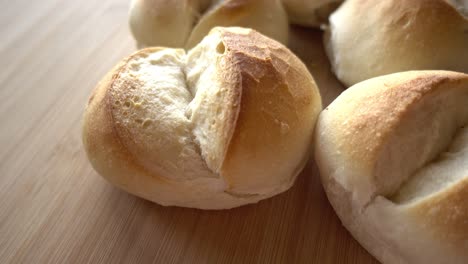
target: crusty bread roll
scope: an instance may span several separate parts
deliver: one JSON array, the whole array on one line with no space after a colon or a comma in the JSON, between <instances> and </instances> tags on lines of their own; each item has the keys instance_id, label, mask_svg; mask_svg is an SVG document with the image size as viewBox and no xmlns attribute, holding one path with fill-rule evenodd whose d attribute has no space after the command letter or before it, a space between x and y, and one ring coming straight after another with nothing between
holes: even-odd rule
<instances>
[{"instance_id":1,"label":"crusty bread roll","mask_svg":"<svg viewBox=\"0 0 468 264\"><path fill-rule=\"evenodd\" d=\"M282 0L287 14L291 23L303 26L318 27L323 24L328 22L328 17L344 0Z\"/></svg>"},{"instance_id":2,"label":"crusty bread roll","mask_svg":"<svg viewBox=\"0 0 468 264\"><path fill-rule=\"evenodd\" d=\"M343 83L348 86L373 77L396 72L411 70L450 70L468 73L468 19L461 14L454 6L443 0L395 0L381 1L359 0L350 0L342 4L330 17L330 25L326 31L324 40L334 72Z\"/></svg>"},{"instance_id":3,"label":"crusty bread roll","mask_svg":"<svg viewBox=\"0 0 468 264\"><path fill-rule=\"evenodd\" d=\"M327 196L344 225L367 250L383 263L468 263L468 74L443 71L411 71L382 76L359 83L345 91L328 107L321 114L317 123L315 138L315 155Z\"/></svg>"},{"instance_id":4,"label":"crusty bread roll","mask_svg":"<svg viewBox=\"0 0 468 264\"><path fill-rule=\"evenodd\" d=\"M132 0L130 8L129 20L130 28L137 42L138 47L158 46L191 48L200 42L214 26L235 26L252 28L282 43L287 45L289 28L287 17L280 0L157 0Z\"/></svg>"},{"instance_id":5,"label":"crusty bread roll","mask_svg":"<svg viewBox=\"0 0 468 264\"><path fill-rule=\"evenodd\" d=\"M321 108L321 99L314 80L302 62L284 46L250 29L217 27L210 32L201 43L187 53L183 49L151 48L140 50L121 62L100 82L90 98L84 117L83 140L87 154L94 168L110 182L131 193L163 205L172 205L208 209L225 209L256 202L288 190L307 161L315 122Z\"/></svg>"}]
</instances>

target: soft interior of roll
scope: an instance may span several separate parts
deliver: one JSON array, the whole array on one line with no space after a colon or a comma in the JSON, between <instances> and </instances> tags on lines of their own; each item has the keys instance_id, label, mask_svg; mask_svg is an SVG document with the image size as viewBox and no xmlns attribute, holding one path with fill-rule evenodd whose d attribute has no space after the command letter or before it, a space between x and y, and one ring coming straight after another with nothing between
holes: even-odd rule
<instances>
[{"instance_id":1,"label":"soft interior of roll","mask_svg":"<svg viewBox=\"0 0 468 264\"><path fill-rule=\"evenodd\" d=\"M187 107L186 114L193 124L193 132L195 140L199 144L203 158L210 169L215 173L219 173L227 150L227 144L231 136L234 129L234 114L235 107L232 106L233 93L233 89L236 84L232 83L235 73L231 73L230 79L224 74L219 73L220 69L224 65L222 57L227 50L218 32L214 31L209 35L198 45L187 54L185 71L188 85L194 98Z\"/></svg>"},{"instance_id":2,"label":"soft interior of roll","mask_svg":"<svg viewBox=\"0 0 468 264\"><path fill-rule=\"evenodd\" d=\"M384 148L377 164L376 174L379 188L378 192L396 203L404 203L420 199L441 191L460 180L468 177L468 128L468 108L466 104L468 100L468 90L458 88L457 92L446 92L441 88L429 95L410 110L409 115L394 131L392 138Z\"/></svg>"},{"instance_id":3,"label":"soft interior of roll","mask_svg":"<svg viewBox=\"0 0 468 264\"><path fill-rule=\"evenodd\" d=\"M162 50L143 50L133 56L119 73L119 77L115 80L110 91L114 106L112 112L121 141L133 155L136 160L149 171L174 180L181 180L194 179L200 177L217 177L206 166L200 155L200 151L192 135L192 125L185 115L185 109L193 98L187 86L183 69L185 54L184 50L168 49Z\"/></svg>"}]
</instances>

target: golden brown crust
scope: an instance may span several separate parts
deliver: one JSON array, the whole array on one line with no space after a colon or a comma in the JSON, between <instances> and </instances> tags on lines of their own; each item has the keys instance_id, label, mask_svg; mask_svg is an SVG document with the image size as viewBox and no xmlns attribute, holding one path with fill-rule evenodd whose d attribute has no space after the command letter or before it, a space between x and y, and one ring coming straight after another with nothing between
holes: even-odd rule
<instances>
[{"instance_id":1,"label":"golden brown crust","mask_svg":"<svg viewBox=\"0 0 468 264\"><path fill-rule=\"evenodd\" d=\"M370 182L386 195L391 194L403 179L397 180L396 176L393 183L388 182L384 184L380 181L379 160L384 160L385 148L392 144L393 136L401 125L416 109L419 104L430 94L445 89L448 84L455 87L461 82L466 80L466 75L458 73L441 72L427 72L415 73L408 72L396 75L389 75L382 77L377 81L371 80L359 84L365 91L361 93L356 93L339 99L340 111L329 122L333 123L332 127L338 127L342 128L333 140L343 153L347 153L347 160L360 160L355 169L362 168L361 172L366 175L372 175ZM385 167L390 162L386 160Z\"/></svg>"},{"instance_id":2,"label":"golden brown crust","mask_svg":"<svg viewBox=\"0 0 468 264\"><path fill-rule=\"evenodd\" d=\"M120 188L127 189L126 180L113 177L108 177L109 175L105 172L107 167L111 167L115 163L124 168L126 167L132 170L142 170L133 159L132 156L122 144L116 131L111 112L112 110L107 103L108 99L108 90L117 77L120 70L125 66L125 62L120 63L104 77L93 91L93 93L86 108L83 123L83 143L88 157L94 168L108 180Z\"/></svg>"},{"instance_id":3,"label":"golden brown crust","mask_svg":"<svg viewBox=\"0 0 468 264\"><path fill-rule=\"evenodd\" d=\"M412 217L420 220L422 225L428 233L432 233L433 236L438 238L445 243L448 243L452 246L461 246L467 248L468 246L466 241L468 237L468 202L468 177L466 177L462 180L454 184L447 190L422 201L414 205L410 205L410 213ZM466 257L468 257L468 251L466 251Z\"/></svg>"},{"instance_id":4,"label":"golden brown crust","mask_svg":"<svg viewBox=\"0 0 468 264\"><path fill-rule=\"evenodd\" d=\"M253 189L267 186L268 179L259 176L255 177L246 168L245 172L238 164L249 164L259 156L276 156L264 160L279 165L284 158L289 155L286 144L291 142L285 139L285 134L294 137L295 131L310 131L309 123L303 121L304 113L312 113L315 117L321 109L320 96L314 90L309 88L311 83L315 86L313 78L308 78L307 70L297 58L279 44L253 31L249 31L246 35L239 35L228 32L224 33L223 38L231 64L231 71L235 72L240 83L235 84L239 88L240 100L235 102L233 106L239 105L237 120L223 167L225 178L234 192L248 192L249 188ZM264 134L259 134L255 132L260 127L270 132ZM281 180L287 182L291 181L295 176L283 174L287 177ZM253 162L262 162L257 159ZM303 164L294 164L299 167ZM259 165L260 169L265 166ZM291 145L293 149L298 148ZM250 152L250 156L245 154Z\"/></svg>"},{"instance_id":5,"label":"golden brown crust","mask_svg":"<svg viewBox=\"0 0 468 264\"><path fill-rule=\"evenodd\" d=\"M120 187L126 189L125 179L116 179L103 172L101 168L111 167L115 164L128 169L137 171L143 175L151 176L160 179L147 171L144 167L140 165L122 141L121 134L115 120L113 112L114 104L112 103L113 99L111 93L112 87L119 75L125 68L132 57L139 53L135 53L124 60L116 66L102 79L94 90L85 111L83 123L83 138L85 149L90 160L93 165L106 179ZM104 160L108 164L101 164Z\"/></svg>"},{"instance_id":6,"label":"golden brown crust","mask_svg":"<svg viewBox=\"0 0 468 264\"><path fill-rule=\"evenodd\" d=\"M344 150L352 155L349 157L352 159L365 161L369 164L374 164L379 157L378 153L381 151L384 145L390 138L396 128L415 104L419 103L421 99L429 93L441 88L442 83L450 80L445 76L424 76L399 83L386 89L382 89L377 93L361 99L365 104L358 108L354 109L356 111L347 114L354 116L347 124L345 135L350 135L343 140L348 142ZM359 133L359 137L353 136ZM364 149L359 146L366 146Z\"/></svg>"}]
</instances>

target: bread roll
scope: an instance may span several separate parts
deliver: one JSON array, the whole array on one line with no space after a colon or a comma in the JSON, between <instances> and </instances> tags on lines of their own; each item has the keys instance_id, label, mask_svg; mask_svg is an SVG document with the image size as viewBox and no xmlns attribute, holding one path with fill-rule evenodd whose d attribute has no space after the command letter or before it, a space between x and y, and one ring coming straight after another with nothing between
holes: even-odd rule
<instances>
[{"instance_id":1,"label":"bread roll","mask_svg":"<svg viewBox=\"0 0 468 264\"><path fill-rule=\"evenodd\" d=\"M155 43L159 46L176 47L182 47L185 43L190 33L200 11L204 6L201 1L179 0L133 0L130 5L129 22L131 31L137 42L138 47L150 46Z\"/></svg>"},{"instance_id":2,"label":"bread roll","mask_svg":"<svg viewBox=\"0 0 468 264\"><path fill-rule=\"evenodd\" d=\"M327 196L343 224L368 251L383 263L468 263L468 85L468 74L443 71L411 71L378 77L356 84L343 93L321 113L317 124L315 138L315 155Z\"/></svg>"},{"instance_id":3,"label":"bread roll","mask_svg":"<svg viewBox=\"0 0 468 264\"><path fill-rule=\"evenodd\" d=\"M214 26L236 26L252 28L282 43L287 45L289 28L286 14L280 0L157 0L132 0L129 17L130 28L137 42L137 47L159 46L183 48L191 48L200 42Z\"/></svg>"},{"instance_id":4,"label":"bread roll","mask_svg":"<svg viewBox=\"0 0 468 264\"><path fill-rule=\"evenodd\" d=\"M289 189L307 161L315 122L321 108L321 99L314 80L302 62L284 46L250 29L217 27L198 45L187 53L183 49L151 48L141 50L122 61L100 82L90 98L84 116L83 141L89 159L97 172L113 184L129 192L162 205L170 205L209 209L225 209L259 201Z\"/></svg>"},{"instance_id":5,"label":"bread roll","mask_svg":"<svg viewBox=\"0 0 468 264\"><path fill-rule=\"evenodd\" d=\"M192 48L202 40L213 27L218 26L236 26L252 28L260 32L265 35L277 40L287 45L289 28L287 17L282 5L279 0L224 0L213 6L214 7L204 14L192 31L185 48Z\"/></svg>"},{"instance_id":6,"label":"bread roll","mask_svg":"<svg viewBox=\"0 0 468 264\"><path fill-rule=\"evenodd\" d=\"M323 24L328 22L328 17L344 0L282 0L287 14L291 23L303 26L318 27Z\"/></svg>"},{"instance_id":7,"label":"bread roll","mask_svg":"<svg viewBox=\"0 0 468 264\"><path fill-rule=\"evenodd\" d=\"M370 78L386 74L410 70L450 70L468 73L468 19L461 14L454 6L443 0L415 0L411 1L403 0L374 1L364 0L348 0L330 16L330 25L326 31L324 40L334 72L343 83L348 86Z\"/></svg>"}]
</instances>

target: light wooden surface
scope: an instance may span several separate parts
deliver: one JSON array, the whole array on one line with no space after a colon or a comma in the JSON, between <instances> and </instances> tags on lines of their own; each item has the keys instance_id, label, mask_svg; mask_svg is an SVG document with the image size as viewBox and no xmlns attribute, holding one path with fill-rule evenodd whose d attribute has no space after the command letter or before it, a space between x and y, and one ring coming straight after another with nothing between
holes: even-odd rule
<instances>
[{"instance_id":1,"label":"light wooden surface","mask_svg":"<svg viewBox=\"0 0 468 264\"><path fill-rule=\"evenodd\" d=\"M315 166L311 161L291 190L274 198L252 205L226 211L206 211L178 208L165 208L125 193L113 187L98 176L87 162L81 143L81 115L87 98L96 82L121 58L134 50L134 44L127 27L128 0L76 1L67 0L19 1L0 0L0 99L0 263L366 263L375 261L343 228L324 195ZM320 32L295 28L291 46L307 63L319 83L326 105L342 90L331 74L321 46Z\"/></svg>"}]
</instances>

